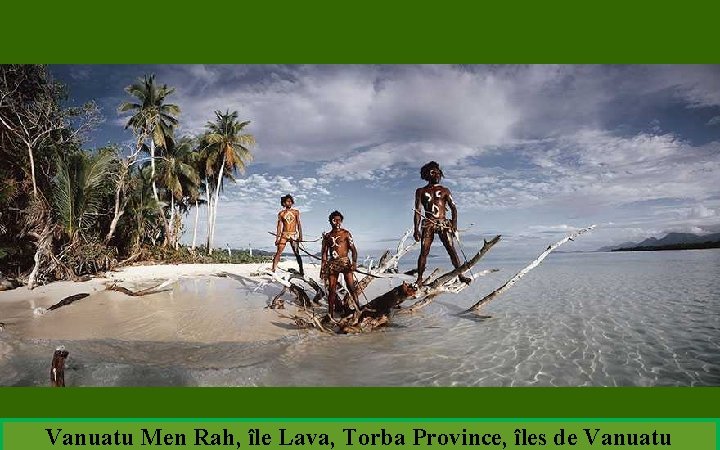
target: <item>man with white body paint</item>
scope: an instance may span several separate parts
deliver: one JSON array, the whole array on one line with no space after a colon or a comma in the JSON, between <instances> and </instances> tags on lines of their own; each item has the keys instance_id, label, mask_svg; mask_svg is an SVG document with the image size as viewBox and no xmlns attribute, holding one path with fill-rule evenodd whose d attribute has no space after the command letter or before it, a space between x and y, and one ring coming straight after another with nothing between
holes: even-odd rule
<instances>
[{"instance_id":1,"label":"man with white body paint","mask_svg":"<svg viewBox=\"0 0 720 450\"><path fill-rule=\"evenodd\" d=\"M444 175L437 162L431 161L423 166L420 171L421 178L429 183L427 185L416 190L414 212L414 239L421 242L421 250L418 258L417 277L417 286L421 285L426 266L426 262L435 234L439 235L441 241L448 253L454 267L458 268L461 264L452 240L457 231L457 210L449 189L439 184ZM470 283L471 279L461 274L459 278L462 282ZM446 211L449 207L451 214L451 219L446 219Z\"/></svg>"},{"instance_id":2,"label":"man with white body paint","mask_svg":"<svg viewBox=\"0 0 720 450\"><path fill-rule=\"evenodd\" d=\"M333 211L328 218L332 229L329 233L324 233L322 242L321 275L328 283L328 302L329 306L328 313L332 319L337 307L337 295L336 291L338 278L341 273L344 277L345 283L350 295L351 306L355 309L355 314L359 313L353 274L357 267L358 253L351 234L348 230L342 228L343 216L339 211ZM352 259L348 256L352 252Z\"/></svg>"}]
</instances>

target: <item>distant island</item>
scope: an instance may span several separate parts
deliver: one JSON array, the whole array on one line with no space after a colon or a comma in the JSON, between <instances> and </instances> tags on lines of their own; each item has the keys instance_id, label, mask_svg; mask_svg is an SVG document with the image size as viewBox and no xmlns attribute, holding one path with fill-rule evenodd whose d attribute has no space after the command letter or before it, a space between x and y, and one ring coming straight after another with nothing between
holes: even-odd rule
<instances>
[{"instance_id":1,"label":"distant island","mask_svg":"<svg viewBox=\"0 0 720 450\"><path fill-rule=\"evenodd\" d=\"M653 237L646 239L639 243L628 242L615 246L611 246L603 247L597 250L601 252L631 251L652 251L675 250L705 249L712 248L720 248L720 233L709 234L705 235L698 235L690 233L670 233L660 239Z\"/></svg>"}]
</instances>

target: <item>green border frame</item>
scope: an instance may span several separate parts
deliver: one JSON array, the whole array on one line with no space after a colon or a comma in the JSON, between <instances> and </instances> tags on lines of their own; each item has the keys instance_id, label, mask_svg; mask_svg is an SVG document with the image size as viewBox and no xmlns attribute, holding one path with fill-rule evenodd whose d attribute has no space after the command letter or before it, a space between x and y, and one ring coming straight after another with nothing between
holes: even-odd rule
<instances>
[{"instance_id":1,"label":"green border frame","mask_svg":"<svg viewBox=\"0 0 720 450\"><path fill-rule=\"evenodd\" d=\"M188 5L130 0L111 6L80 0L71 4L41 0L29 4L9 1L3 5L5 21L0 29L0 61L22 63L517 63L720 63L716 32L720 3L690 0L681 4L642 0L632 1L523 0L512 2L445 2L442 7L428 0L368 1L352 4L318 0L310 2L234 2ZM48 405L63 420L92 416L134 419L139 415L149 418L203 417L207 420L231 417L327 417L329 408L323 400L339 396L377 399L371 402L357 401L352 411L343 410L343 417L432 418L470 417L490 420L570 417L646 419L679 418L694 420L720 417L720 388L405 388L76 388L58 389L0 388L3 418L48 418Z\"/></svg>"},{"instance_id":2,"label":"green border frame","mask_svg":"<svg viewBox=\"0 0 720 450\"><path fill-rule=\"evenodd\" d=\"M656 424L672 424L676 426L684 424L706 424L713 427L704 431L713 433L702 437L712 439L710 442L703 440L703 444L708 443L717 449L720 448L718 433L719 419L645 419L641 418L629 419L607 418L603 419L569 418L522 418L500 419L458 418L439 419L435 418L350 418L346 417L328 418L280 418L276 417L271 419L233 418L206 419L200 418L140 418L134 419L86 418L51 420L53 419L18 419L0 420L0 450L4 449L6 443L2 433L6 424L52 424L56 426L63 424L82 424L111 423L120 427L130 424L141 427L146 423L164 424L167 426L179 424L207 425L216 423L222 425L247 423L266 424L278 423L283 426L307 423L307 424L357 423L361 429L365 423L378 423L391 428L390 433L397 431L395 424L416 424L489 423L503 424L510 427L521 426L525 427L537 425L559 423L569 426L576 424ZM684 440L693 436L693 444L697 445L698 436L692 432L700 432L698 427L692 431L684 430ZM15 441L27 438L27 427L24 428L22 437L15 437ZM179 430L173 427L167 433L177 432ZM275 441L269 448L275 448L279 445ZM559 448L555 445L548 444L551 448ZM192 445L184 443L183 448ZM583 449L589 445L581 445ZM233 429L233 435L238 436ZM266 428L262 431L270 431ZM329 431L323 428L323 432ZM704 444L702 448L707 448Z\"/></svg>"},{"instance_id":3,"label":"green border frame","mask_svg":"<svg viewBox=\"0 0 720 450\"><path fill-rule=\"evenodd\" d=\"M427 0L366 0L360 3L342 3L328 0L260 2L169 3L129 0L112 5L83 0L68 3L37 0L31 3L7 1L3 6L5 19L0 30L0 42L9 43L0 50L0 61L23 63L451 63L720 63L720 52L717 48L717 19L720 15L720 2L688 0L682 3L641 0L580 1L576 0L518 0L511 2L468 1L452 0L441 4Z\"/></svg>"},{"instance_id":4,"label":"green border frame","mask_svg":"<svg viewBox=\"0 0 720 450\"><path fill-rule=\"evenodd\" d=\"M669 417L695 419L720 417L720 388L422 388L356 388L68 388L62 389L0 388L0 395L4 405L13 405L0 411L0 418L76 417L164 417L168 418L197 417L211 418L230 417L240 418L277 417L299 418L306 417L327 417L332 409L325 400L340 398L354 399L351 409L345 408L337 414L346 417L407 417L446 418L468 417L481 418L507 418L522 417L533 418L566 417L607 418L611 417L636 418L658 418ZM51 405L58 416L51 414L45 405Z\"/></svg>"}]
</instances>

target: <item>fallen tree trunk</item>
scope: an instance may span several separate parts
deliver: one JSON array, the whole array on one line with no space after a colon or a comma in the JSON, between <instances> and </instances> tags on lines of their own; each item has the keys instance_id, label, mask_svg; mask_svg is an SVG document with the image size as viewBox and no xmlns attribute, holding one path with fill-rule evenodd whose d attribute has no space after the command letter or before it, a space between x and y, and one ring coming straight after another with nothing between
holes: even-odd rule
<instances>
[{"instance_id":1,"label":"fallen tree trunk","mask_svg":"<svg viewBox=\"0 0 720 450\"><path fill-rule=\"evenodd\" d=\"M458 293L469 285L454 279L463 273L471 269L494 245L500 241L502 235L498 235L490 241L484 241L483 246L478 253L459 267L445 274L440 276L432 282L428 282L421 292L423 294L421 298L406 310L403 310L408 313L414 313L428 305L439 295L444 292L449 292ZM473 273L472 280L497 270L490 270L481 272L476 275ZM432 274L428 279L432 279Z\"/></svg>"}]
</instances>

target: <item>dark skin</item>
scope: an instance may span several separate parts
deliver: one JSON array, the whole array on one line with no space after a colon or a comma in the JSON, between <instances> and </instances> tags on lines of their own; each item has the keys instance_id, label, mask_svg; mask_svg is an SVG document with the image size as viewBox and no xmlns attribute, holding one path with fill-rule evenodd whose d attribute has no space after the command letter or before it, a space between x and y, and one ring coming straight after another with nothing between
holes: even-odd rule
<instances>
[{"instance_id":1,"label":"dark skin","mask_svg":"<svg viewBox=\"0 0 720 450\"><path fill-rule=\"evenodd\" d=\"M304 274L302 261L299 250L299 244L302 240L302 227L300 221L300 214L298 210L291 207L295 204L292 199L286 198L283 202L284 209L278 213L277 230L275 243L277 250L272 262L272 271L274 272L287 243L289 242L298 262L300 275ZM292 214L293 218L289 220L285 219L286 214Z\"/></svg>"},{"instance_id":2,"label":"dark skin","mask_svg":"<svg viewBox=\"0 0 720 450\"><path fill-rule=\"evenodd\" d=\"M428 184L416 190L415 197L414 226L414 239L421 242L421 249L418 261L417 286L422 284L426 263L435 234L438 234L440 239L448 254L454 267L458 268L461 264L453 242L454 235L457 231L457 209L450 192L447 188L439 184L442 174L440 170L434 168L429 171ZM460 274L460 280L467 283L472 280ZM451 213L451 220L445 219L448 208Z\"/></svg>"},{"instance_id":3,"label":"dark skin","mask_svg":"<svg viewBox=\"0 0 720 450\"><path fill-rule=\"evenodd\" d=\"M337 294L336 290L339 274L328 269L328 262L337 259L346 257L350 258L351 266L348 270L341 272L344 277L345 283L350 293L350 297L354 303L356 314L358 313L357 302L353 273L357 268L357 261L358 253L353 241L352 236L349 231L342 228L342 218L339 216L334 216L330 219L330 223L332 230L328 233L324 234L322 242L321 275L327 280L329 293L328 298L329 309L328 314L333 317L337 304ZM351 258L348 254L352 253Z\"/></svg>"}]
</instances>

